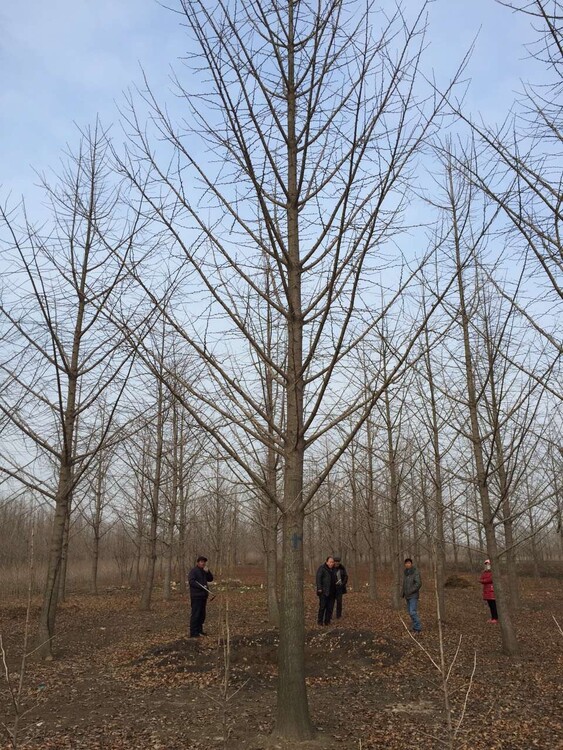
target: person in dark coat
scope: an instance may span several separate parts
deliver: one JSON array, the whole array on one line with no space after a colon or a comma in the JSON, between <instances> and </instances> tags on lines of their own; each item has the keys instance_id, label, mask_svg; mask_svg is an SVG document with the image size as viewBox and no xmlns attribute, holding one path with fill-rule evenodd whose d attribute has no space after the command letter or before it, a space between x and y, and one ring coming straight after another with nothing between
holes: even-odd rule
<instances>
[{"instance_id":1,"label":"person in dark coat","mask_svg":"<svg viewBox=\"0 0 563 750\"><path fill-rule=\"evenodd\" d=\"M422 626L418 614L418 607L419 593L421 586L421 577L411 558L406 558L404 562L404 572L402 590L402 597L406 599L407 610L411 618L413 632L422 632Z\"/></svg>"},{"instance_id":2,"label":"person in dark coat","mask_svg":"<svg viewBox=\"0 0 563 750\"><path fill-rule=\"evenodd\" d=\"M490 623L498 623L498 615L495 594L493 584L493 580L490 560L485 560L484 565L484 569L480 577L480 582L483 586L483 598L489 606L491 617L488 621Z\"/></svg>"},{"instance_id":3,"label":"person in dark coat","mask_svg":"<svg viewBox=\"0 0 563 750\"><path fill-rule=\"evenodd\" d=\"M207 558L204 556L199 556L196 561L196 565L190 571L188 575L188 585L190 594L191 606L190 631L190 637L198 637L205 634L203 627L206 617L206 605L209 594L208 585L214 578L211 572L207 567Z\"/></svg>"},{"instance_id":4,"label":"person in dark coat","mask_svg":"<svg viewBox=\"0 0 563 750\"><path fill-rule=\"evenodd\" d=\"M348 575L346 569L341 562L341 558L335 555L334 560L334 569L336 577L336 619L340 619L342 615L342 607L343 595L347 593L346 585L348 581Z\"/></svg>"},{"instance_id":5,"label":"person in dark coat","mask_svg":"<svg viewBox=\"0 0 563 750\"><path fill-rule=\"evenodd\" d=\"M331 620L336 597L336 574L334 570L334 566L335 562L333 557L329 556L324 563L318 569L316 575L316 584L317 594L319 598L318 625L329 625Z\"/></svg>"}]
</instances>

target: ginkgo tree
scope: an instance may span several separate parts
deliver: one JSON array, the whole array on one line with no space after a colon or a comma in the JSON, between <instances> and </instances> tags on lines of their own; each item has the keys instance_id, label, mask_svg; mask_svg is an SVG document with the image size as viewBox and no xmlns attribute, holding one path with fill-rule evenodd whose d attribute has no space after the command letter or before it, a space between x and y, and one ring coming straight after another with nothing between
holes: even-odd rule
<instances>
[{"instance_id":1,"label":"ginkgo tree","mask_svg":"<svg viewBox=\"0 0 563 750\"><path fill-rule=\"evenodd\" d=\"M427 318L440 303L441 290L426 315L413 315L391 344L385 372L376 368L367 385L354 368L358 345L369 338L415 278L423 260L413 251L406 260L395 243L410 202L414 169L425 142L433 135L445 97L436 97L421 75L426 4L407 15L396 5L388 16L373 3L343 3L339 0L251 0L244 2L181 0L178 9L190 37L186 76L177 73L175 102L163 103L147 81L122 110L129 145L119 167L143 197L145 215L153 217L165 251L157 256L168 274L168 286L152 265L135 264L130 271L145 294L206 368L196 379L169 366L132 330L139 356L159 374L196 422L213 437L241 474L276 505L281 531L280 633L276 734L296 740L310 738L314 732L307 702L304 659L303 538L305 509L366 420L384 389L404 372ZM306 454L313 445L331 435L331 451L305 475ZM276 464L280 482L272 482L272 465Z\"/></svg>"}]
</instances>

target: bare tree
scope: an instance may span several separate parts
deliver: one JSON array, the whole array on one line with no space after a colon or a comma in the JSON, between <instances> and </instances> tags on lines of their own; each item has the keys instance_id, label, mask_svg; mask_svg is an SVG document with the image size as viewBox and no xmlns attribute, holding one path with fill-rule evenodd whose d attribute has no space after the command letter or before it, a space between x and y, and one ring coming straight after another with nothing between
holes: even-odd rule
<instances>
[{"instance_id":1,"label":"bare tree","mask_svg":"<svg viewBox=\"0 0 563 750\"><path fill-rule=\"evenodd\" d=\"M19 227L15 213L0 208L0 218L4 232L2 256L10 273L4 276L0 304L0 323L4 340L1 361L0 409L11 428L1 436L5 447L0 472L21 485L37 490L54 508L47 576L39 625L40 655L51 658L62 569L65 527L68 523L72 493L108 435L132 362L132 350L123 347L124 335L106 321L116 303L115 294L125 280L122 263L115 260L118 254L126 258L141 226L138 212L131 213L124 208L120 186L111 179L107 137L99 125L84 133L77 155L71 155L58 182L52 185L43 180L43 187L49 203L51 221L37 230L23 212L24 225ZM95 403L103 395L109 408L103 431L97 428Z\"/></svg>"},{"instance_id":2,"label":"bare tree","mask_svg":"<svg viewBox=\"0 0 563 750\"><path fill-rule=\"evenodd\" d=\"M463 158L459 163L470 180L501 208L507 222L513 264L518 257L518 278L497 287L498 291L517 308L535 330L541 333L560 356L563 351L559 326L563 297L562 189L563 177L561 162L563 142L563 6L560 0L523 0L516 2L497 1L502 5L529 18L531 31L537 36L528 47L529 53L543 70L544 77L541 84L525 83L522 95L501 128L474 121L456 105L452 105L457 114L470 126L483 151L481 163Z\"/></svg>"},{"instance_id":3,"label":"bare tree","mask_svg":"<svg viewBox=\"0 0 563 750\"><path fill-rule=\"evenodd\" d=\"M375 403L408 360L423 323L412 326L395 346L393 362L385 376L375 372L367 390L348 375L357 345L376 324L380 311L372 305L382 248L397 229L406 202L410 164L430 132L441 103L415 93L422 50L424 7L410 24L399 8L391 18L381 16L382 32L374 34L371 1L366 8L344 7L338 0L316 3L291 0L252 1L235 8L220 0L212 8L197 0L182 0L181 9L200 50L193 65L208 76L203 91L189 91L177 80L178 92L191 117L180 127L147 87L142 93L161 144L156 150L136 104L125 114L132 143L120 166L164 227L169 247L179 254L169 258L186 268L185 292L193 294L194 304L174 314L139 266L132 270L139 285L206 365L206 374L196 383L186 382L169 370L163 376L177 398L188 392L198 405L185 404L193 419L210 434L253 483L276 504L281 518L282 562L277 734L298 740L312 736L304 674L303 535L305 509L368 416ZM258 360L267 364L284 397L283 417L274 420L249 365ZM306 484L304 470L306 452L320 439L346 422L353 425L342 439L334 440L327 465L317 467ZM264 448L273 450L283 463L283 490L271 498L272 485L263 478ZM282 322L277 333L282 343L275 356L264 344L257 321L269 310ZM384 304L391 306L417 273L416 268L397 278L396 290ZM269 258L273 276L266 287L261 272L264 257ZM137 340L140 353L148 363L154 360L145 344ZM200 149L212 150L217 165L206 162Z\"/></svg>"},{"instance_id":4,"label":"bare tree","mask_svg":"<svg viewBox=\"0 0 563 750\"><path fill-rule=\"evenodd\" d=\"M453 171L450 164L446 166L448 210L451 218L451 234L458 276L459 318L462 334L465 375L465 384L467 392L467 408L469 419L469 437L472 447L476 473L475 480L480 497L483 523L488 551L495 577L495 593L499 604L501 632L504 651L511 656L519 653L519 647L512 621L509 599L506 595L500 573L500 554L495 529L495 509L492 497L481 423L479 415L479 403L483 394L478 388L475 360L475 352L471 339L471 320L473 311L470 307L468 291L464 277L464 271L469 259L473 259L480 243L490 227L490 218L475 229L471 226L471 217L472 205L470 188L456 186Z\"/></svg>"}]
</instances>

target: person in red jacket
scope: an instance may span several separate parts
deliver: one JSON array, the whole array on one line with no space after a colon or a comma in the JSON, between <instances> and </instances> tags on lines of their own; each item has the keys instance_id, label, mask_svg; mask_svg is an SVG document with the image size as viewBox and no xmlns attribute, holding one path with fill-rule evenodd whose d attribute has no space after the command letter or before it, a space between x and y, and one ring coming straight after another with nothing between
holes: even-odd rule
<instances>
[{"instance_id":1,"label":"person in red jacket","mask_svg":"<svg viewBox=\"0 0 563 750\"><path fill-rule=\"evenodd\" d=\"M487 603L490 609L491 618L487 621L490 623L498 623L498 616L492 576L490 560L485 560L484 565L484 569L480 577L480 582L483 586L483 598Z\"/></svg>"}]
</instances>

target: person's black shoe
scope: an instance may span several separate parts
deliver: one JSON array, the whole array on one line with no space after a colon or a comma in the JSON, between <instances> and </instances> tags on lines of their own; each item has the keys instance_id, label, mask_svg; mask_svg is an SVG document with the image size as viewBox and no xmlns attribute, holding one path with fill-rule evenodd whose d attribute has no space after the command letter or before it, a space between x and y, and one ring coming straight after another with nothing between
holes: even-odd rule
<instances>
[{"instance_id":1,"label":"person's black shoe","mask_svg":"<svg viewBox=\"0 0 563 750\"><path fill-rule=\"evenodd\" d=\"M190 634L190 638L195 638L200 637L200 635L196 633L197 634Z\"/></svg>"},{"instance_id":2,"label":"person's black shoe","mask_svg":"<svg viewBox=\"0 0 563 750\"><path fill-rule=\"evenodd\" d=\"M199 635L202 636L207 636L208 634L202 630L203 631L200 631Z\"/></svg>"}]
</instances>

